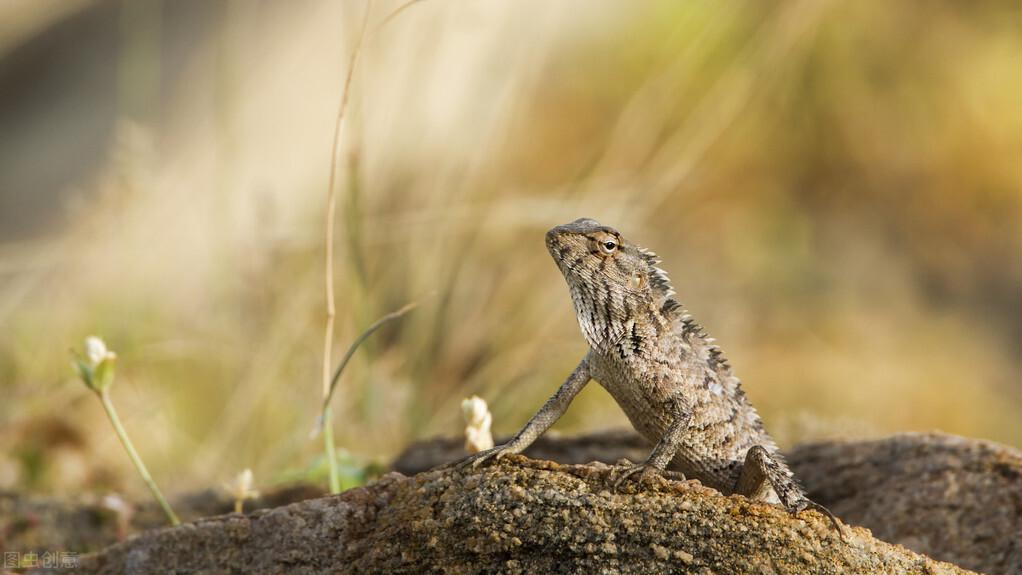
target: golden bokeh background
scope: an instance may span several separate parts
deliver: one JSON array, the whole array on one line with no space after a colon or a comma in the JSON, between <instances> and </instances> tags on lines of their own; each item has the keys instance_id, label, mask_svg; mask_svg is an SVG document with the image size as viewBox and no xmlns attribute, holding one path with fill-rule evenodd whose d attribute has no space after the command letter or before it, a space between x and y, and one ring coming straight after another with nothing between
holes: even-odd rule
<instances>
[{"instance_id":1,"label":"golden bokeh background","mask_svg":"<svg viewBox=\"0 0 1022 575\"><path fill-rule=\"evenodd\" d=\"M335 257L338 308L335 357L376 318L412 300L426 298L418 311L374 335L350 365L334 404L337 441L355 475L369 462L385 462L414 439L461 433L460 400L475 393L490 401L497 433L514 432L561 382L584 352L566 288L542 243L545 229L581 216L595 217L661 254L683 301L721 344L770 429L782 443L935 429L1022 446L1022 13L1015 1L755 1L421 0L389 19L403 2L373 1L341 142ZM113 399L156 479L170 492L216 485L248 466L262 485L315 474L322 442L308 438L319 408L324 317L324 221L332 133L345 74L367 4L359 0L251 2L236 0L8 0L0 12L0 488L54 493L141 488L93 396L72 376L69 351L90 334L102 335L119 356ZM555 429L570 433L628 424L607 394L592 384Z\"/></svg>"}]
</instances>

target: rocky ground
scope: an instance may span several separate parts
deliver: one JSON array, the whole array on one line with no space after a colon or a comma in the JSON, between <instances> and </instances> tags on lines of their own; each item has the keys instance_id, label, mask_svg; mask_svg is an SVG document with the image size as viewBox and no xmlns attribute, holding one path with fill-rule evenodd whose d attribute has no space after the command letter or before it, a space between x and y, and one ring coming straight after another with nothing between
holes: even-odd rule
<instances>
[{"instance_id":1,"label":"rocky ground","mask_svg":"<svg viewBox=\"0 0 1022 575\"><path fill-rule=\"evenodd\" d=\"M27 497L14 493L0 493L0 552L13 551L23 554L29 550L41 554L48 550L63 550L80 554L101 549L141 532L166 526L168 522L161 509L152 500L138 503L121 500L106 502L104 497L88 495L75 500L47 497ZM173 508L184 522L233 512L234 502L221 491L207 490L173 499ZM298 501L319 497L326 493L322 487L307 485L295 485L269 491L259 498L245 502L245 511L277 507Z\"/></svg>"},{"instance_id":2,"label":"rocky ground","mask_svg":"<svg viewBox=\"0 0 1022 575\"><path fill-rule=\"evenodd\" d=\"M907 434L874 441L828 442L799 446L788 457L815 500L831 508L847 525L842 542L823 516L807 511L794 518L777 507L721 495L692 481L654 480L611 490L612 463L622 458L641 460L649 447L631 433L605 433L586 437L542 440L525 456L473 471L435 466L464 456L458 441L440 440L414 445L393 464L397 471L363 488L243 515L231 514L199 520L177 528L152 530L83 558L82 573L207 572L211 573L428 572L466 573L567 572L713 573L962 573L965 568L992 574L1022 574L1022 453L1001 445L937 434Z\"/></svg>"},{"instance_id":3,"label":"rocky ground","mask_svg":"<svg viewBox=\"0 0 1022 575\"><path fill-rule=\"evenodd\" d=\"M737 497L726 498L693 482L672 482L658 478L642 486L630 485L620 494L610 487L612 467L601 464L567 465L518 457L492 467L467 472L450 468L425 472L412 477L394 473L364 488L246 516L220 516L180 528L148 533L85 559L85 573L229 572L234 573L316 573L333 571L359 573L502 573L603 572L648 573L693 572L720 573L963 573L960 569L873 539L865 529L848 529L842 542L824 517L809 512L797 519L778 508Z\"/></svg>"},{"instance_id":4,"label":"rocky ground","mask_svg":"<svg viewBox=\"0 0 1022 575\"><path fill-rule=\"evenodd\" d=\"M799 445L787 453L788 461L814 501L823 504L847 523L869 528L877 539L905 546L913 551L984 573L1022 575L1022 452L1001 444L938 433L908 433L877 440L829 441ZM644 439L630 431L614 431L573 438L542 438L525 453L532 457L568 463L634 461L642 461L650 448ZM410 475L463 455L460 440L442 439L411 446L394 463L394 469Z\"/></svg>"}]
</instances>

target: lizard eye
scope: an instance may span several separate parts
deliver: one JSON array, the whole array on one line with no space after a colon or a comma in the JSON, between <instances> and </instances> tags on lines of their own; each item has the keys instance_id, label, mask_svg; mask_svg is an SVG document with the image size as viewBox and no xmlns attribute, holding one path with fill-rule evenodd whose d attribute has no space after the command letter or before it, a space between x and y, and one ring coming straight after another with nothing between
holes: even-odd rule
<instances>
[{"instance_id":1,"label":"lizard eye","mask_svg":"<svg viewBox=\"0 0 1022 575\"><path fill-rule=\"evenodd\" d=\"M607 239L600 242L600 248L603 253L609 255L613 253L617 249L618 245L616 241L609 239Z\"/></svg>"}]
</instances>

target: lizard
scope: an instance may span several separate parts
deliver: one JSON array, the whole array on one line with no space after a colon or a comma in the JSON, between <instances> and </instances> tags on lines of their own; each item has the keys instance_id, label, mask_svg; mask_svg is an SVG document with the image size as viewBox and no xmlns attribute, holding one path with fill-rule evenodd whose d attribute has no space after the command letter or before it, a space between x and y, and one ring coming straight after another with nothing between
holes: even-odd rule
<instances>
[{"instance_id":1,"label":"lizard","mask_svg":"<svg viewBox=\"0 0 1022 575\"><path fill-rule=\"evenodd\" d=\"M630 478L670 472L694 479L727 495L739 494L758 501L782 505L793 516L808 508L827 515L843 540L843 533L836 517L823 506L810 500L791 472L720 348L677 300L668 274L659 266L661 259L653 252L626 240L616 229L584 217L546 232L546 247L566 280L581 331L590 348L566 380L520 431L505 443L469 456L460 465L472 467L524 451L565 413L572 399L593 379L608 391L632 424L654 447L644 462L627 466L615 476L614 489Z\"/></svg>"}]
</instances>

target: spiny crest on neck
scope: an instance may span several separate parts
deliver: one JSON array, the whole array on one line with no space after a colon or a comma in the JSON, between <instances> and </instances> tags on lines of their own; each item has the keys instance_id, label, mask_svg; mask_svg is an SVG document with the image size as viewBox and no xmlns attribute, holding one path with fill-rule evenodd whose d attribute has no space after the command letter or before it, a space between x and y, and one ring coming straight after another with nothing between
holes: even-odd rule
<instances>
[{"instance_id":1,"label":"spiny crest on neck","mask_svg":"<svg viewBox=\"0 0 1022 575\"><path fill-rule=\"evenodd\" d=\"M664 314L677 319L681 324L681 335L687 341L694 339L700 340L706 347L711 368L729 371L731 368L720 347L716 344L716 340L708 334L701 324L697 323L690 313L681 304L674 300L669 300L665 307L671 303L672 309Z\"/></svg>"},{"instance_id":2,"label":"spiny crest on neck","mask_svg":"<svg viewBox=\"0 0 1022 575\"><path fill-rule=\"evenodd\" d=\"M720 348L701 325L697 323L685 307L673 297L676 293L666 271L659 267L662 260L653 251L640 247L636 248L649 268L650 285L662 301L660 311L668 320L675 319L681 322L683 338L699 338L707 347L711 364L714 368L718 366L726 370L731 369L728 362Z\"/></svg>"},{"instance_id":3,"label":"spiny crest on neck","mask_svg":"<svg viewBox=\"0 0 1022 575\"><path fill-rule=\"evenodd\" d=\"M654 292L662 302L662 306L669 308L664 311L672 311L681 305L672 298L676 293L667 272L659 266L662 261L655 252L639 246L635 247L649 268L649 273L650 285Z\"/></svg>"}]
</instances>

